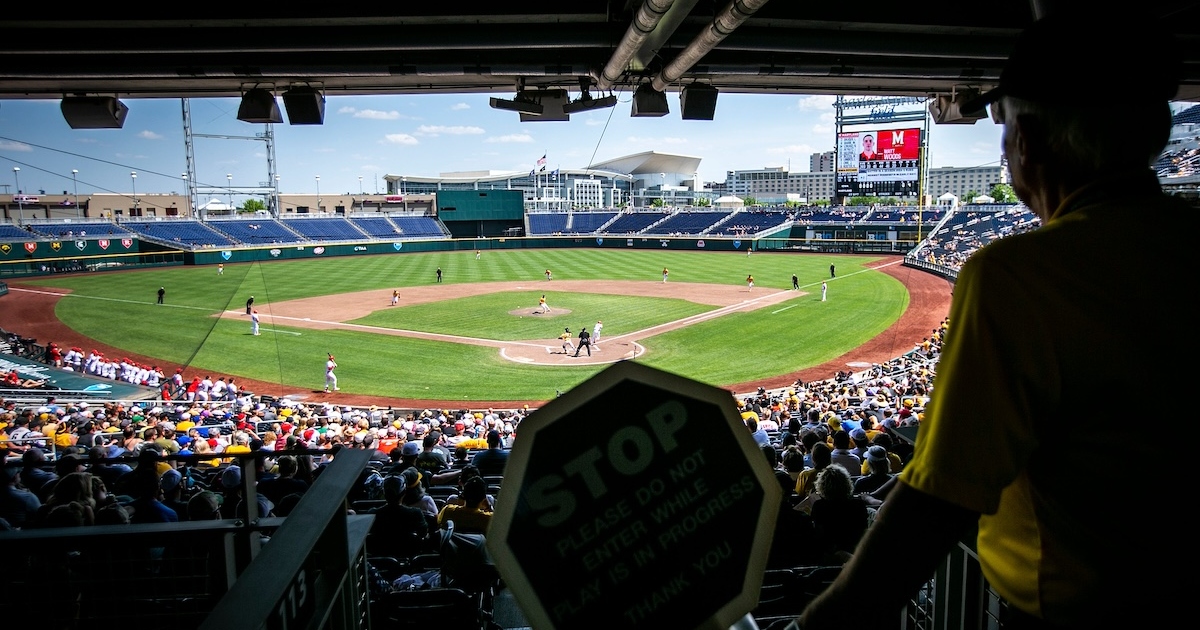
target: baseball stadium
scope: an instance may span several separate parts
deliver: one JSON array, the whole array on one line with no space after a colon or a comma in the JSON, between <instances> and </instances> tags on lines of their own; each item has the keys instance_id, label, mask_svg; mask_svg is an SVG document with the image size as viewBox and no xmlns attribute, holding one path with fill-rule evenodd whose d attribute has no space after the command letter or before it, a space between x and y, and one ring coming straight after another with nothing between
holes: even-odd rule
<instances>
[{"instance_id":1,"label":"baseball stadium","mask_svg":"<svg viewBox=\"0 0 1200 630\"><path fill-rule=\"evenodd\" d=\"M0 158L13 167L0 202L0 535L9 594L5 617L12 627L95 628L158 624L178 630L442 630L731 629L1048 630L1178 623L1186 581L1155 578L1177 569L1174 557L1130 544L1161 523L1187 522L1169 479L1184 477L1183 456L1150 480L1097 461L1105 454L1158 463L1163 447L1094 412L1095 391L1152 389L1161 377L1161 354L1190 337L1187 319L1137 300L1195 284L1190 253L1138 230L1187 224L1195 214L1200 138L1200 4L1152 0L1130 7L1047 0L960 4L585 1L575 3L241 8L193 16L150 6L126 16L107 7L12 7L0 53L0 124L19 124L54 100L70 130L123 129L132 99L179 101L185 157L169 176L142 161L128 174L131 193L103 189L80 196L76 152L54 149L54 169L37 164L47 147L0 134ZM478 94L480 101L446 103L446 113L510 122L571 122L607 133L619 103L637 120L665 117L675 105L686 136L721 114L769 124L710 150L731 161L786 156L786 165L725 172L725 181L700 182L700 157L643 149L681 144L661 123L599 161L600 149L564 139L566 166L510 156L532 134L488 132L398 101L386 111L333 101L346 120L410 122L369 138L379 146L308 194L283 191L298 169L327 166L325 147L306 144L275 159L275 124L325 133L326 95L357 97ZM991 118L986 164L933 167L933 125L970 125ZM784 128L740 98L768 94L818 98L833 114L802 113L808 129ZM251 152L221 154L226 187L202 181L196 139L253 140ZM234 121L255 135L196 132L193 117ZM184 186L181 193L138 192L138 171ZM255 185L232 186L249 155L268 166ZM409 161L381 178L367 194L362 177L398 154ZM414 173L445 155L461 170L432 175ZM61 194L21 186L44 179L74 186ZM477 139L435 147L417 139L442 135ZM103 169L133 169L111 145ZM803 134L824 134L832 150L811 150ZM221 106L210 115L191 110L203 98ZM165 138L139 122L139 142ZM329 193L355 177L359 193ZM810 169L791 170L803 150Z\"/></svg>"}]
</instances>

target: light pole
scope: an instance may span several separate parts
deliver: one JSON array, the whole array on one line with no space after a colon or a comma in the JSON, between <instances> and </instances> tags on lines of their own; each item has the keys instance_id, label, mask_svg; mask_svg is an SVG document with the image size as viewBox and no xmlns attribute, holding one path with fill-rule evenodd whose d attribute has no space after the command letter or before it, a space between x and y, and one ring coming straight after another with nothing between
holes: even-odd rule
<instances>
[{"instance_id":1,"label":"light pole","mask_svg":"<svg viewBox=\"0 0 1200 630\"><path fill-rule=\"evenodd\" d=\"M19 176L20 168L14 166L13 170L15 185L15 189L17 197L19 212L19 223L23 223L23 196L21 193L19 182Z\"/></svg>"},{"instance_id":2,"label":"light pole","mask_svg":"<svg viewBox=\"0 0 1200 630\"><path fill-rule=\"evenodd\" d=\"M72 174L74 189L74 202L77 212L77 217L82 218L82 213L79 207L77 185L77 178L78 170L73 168Z\"/></svg>"},{"instance_id":3,"label":"light pole","mask_svg":"<svg viewBox=\"0 0 1200 630\"><path fill-rule=\"evenodd\" d=\"M274 179L274 194L276 206L274 210L277 217L279 217L283 215L282 203L279 196L279 188L280 176L275 174Z\"/></svg>"},{"instance_id":4,"label":"light pole","mask_svg":"<svg viewBox=\"0 0 1200 630\"><path fill-rule=\"evenodd\" d=\"M402 189L401 193L403 205L403 209L406 214L407 210L406 185L406 177L402 175Z\"/></svg>"},{"instance_id":5,"label":"light pole","mask_svg":"<svg viewBox=\"0 0 1200 630\"><path fill-rule=\"evenodd\" d=\"M192 212L191 204L190 185L188 174L186 172L180 174L184 184L185 198L188 200L186 206L186 215L190 216Z\"/></svg>"},{"instance_id":6,"label":"light pole","mask_svg":"<svg viewBox=\"0 0 1200 630\"><path fill-rule=\"evenodd\" d=\"M321 198L319 190L320 175L315 176L317 193L317 212L321 212Z\"/></svg>"},{"instance_id":7,"label":"light pole","mask_svg":"<svg viewBox=\"0 0 1200 630\"><path fill-rule=\"evenodd\" d=\"M365 211L365 202L363 198L363 176L359 175L358 179L360 187L360 211Z\"/></svg>"},{"instance_id":8,"label":"light pole","mask_svg":"<svg viewBox=\"0 0 1200 630\"><path fill-rule=\"evenodd\" d=\"M133 195L133 201L134 207L129 216L139 216L138 201L136 194L136 181L137 175L136 171L131 171L131 176Z\"/></svg>"},{"instance_id":9,"label":"light pole","mask_svg":"<svg viewBox=\"0 0 1200 630\"><path fill-rule=\"evenodd\" d=\"M232 195L232 174L227 174L227 190L229 202L228 205L230 214L233 214Z\"/></svg>"}]
</instances>

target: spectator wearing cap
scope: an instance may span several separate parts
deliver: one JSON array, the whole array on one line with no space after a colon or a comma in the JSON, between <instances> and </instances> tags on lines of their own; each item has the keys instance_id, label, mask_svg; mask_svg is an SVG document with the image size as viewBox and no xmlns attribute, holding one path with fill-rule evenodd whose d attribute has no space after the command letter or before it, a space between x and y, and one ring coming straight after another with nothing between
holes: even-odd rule
<instances>
[{"instance_id":1,"label":"spectator wearing cap","mask_svg":"<svg viewBox=\"0 0 1200 630\"><path fill-rule=\"evenodd\" d=\"M894 443L890 434L882 432L877 435L872 443L873 446L879 446L884 449L888 458L889 466L889 472L894 475L900 473L903 468L904 462L900 455L892 450ZM868 464L864 456L862 472L863 476L869 474Z\"/></svg>"},{"instance_id":2,"label":"spectator wearing cap","mask_svg":"<svg viewBox=\"0 0 1200 630\"><path fill-rule=\"evenodd\" d=\"M481 476L503 476L509 457L509 451L503 449L501 436L499 431L492 429L487 434L488 449L478 453L472 458L471 463L479 469Z\"/></svg>"},{"instance_id":3,"label":"spectator wearing cap","mask_svg":"<svg viewBox=\"0 0 1200 630\"><path fill-rule=\"evenodd\" d=\"M165 495L156 463L158 456L152 449L147 448L140 454L136 469L122 481L127 493L134 498L126 506L130 513L131 523L167 523L180 521L178 514L163 502Z\"/></svg>"},{"instance_id":4,"label":"spectator wearing cap","mask_svg":"<svg viewBox=\"0 0 1200 630\"><path fill-rule=\"evenodd\" d=\"M1042 220L1039 228L991 243L973 255L958 273L951 310L955 333L945 340L936 385L914 454L854 557L827 591L811 602L797 625L808 630L844 627L848 608L864 628L890 624L965 534L972 537L987 585L1007 603L996 622L1006 628L1166 627L1174 624L1191 593L1187 581L1146 579L1180 571L1178 554L1150 551L1135 542L1145 537L1148 524L1188 522L1187 509L1169 479L1187 476L1187 458L1163 460L1156 440L1130 440L1124 423L1093 423L1097 384L1116 382L1129 391L1154 390L1163 377L1159 357L1196 335L1188 308L1150 309L1140 296L1174 295L1195 283L1195 262L1186 250L1129 240L1129 221L1175 227L1195 213L1189 205L1164 193L1152 166L1172 135L1170 100L1176 97L1185 49L1171 36L1173 13L1141 6L1127 12L1074 3L1052 3L1047 14L1020 34L1000 74L997 88L961 105L966 112L991 104L993 118L1004 125L1002 145L1016 195ZM1130 462L1159 461L1152 484L1122 467L1095 466L1096 453L1119 452ZM1079 96L1106 82L1119 83L1120 98L1079 103ZM1063 448L1063 427L1087 426L1087 447ZM1136 497L1136 504L1103 511L1113 497ZM890 588L863 598L886 572ZM1112 287L1135 287L1135 294L1113 298ZM1120 47L1094 46L1100 41L1120 41ZM1121 356L1114 375L1113 354Z\"/></svg>"},{"instance_id":5,"label":"spectator wearing cap","mask_svg":"<svg viewBox=\"0 0 1200 630\"><path fill-rule=\"evenodd\" d=\"M178 454L181 448L176 438L176 428L174 424L169 422L163 422L158 425L160 435L153 442L160 447L165 454L171 455Z\"/></svg>"},{"instance_id":6,"label":"spectator wearing cap","mask_svg":"<svg viewBox=\"0 0 1200 630\"><path fill-rule=\"evenodd\" d=\"M225 468L219 479L222 491L222 518L246 518L248 513L244 493L242 471L241 465L233 464ZM258 517L272 516L273 504L269 499L262 494L256 491L255 496L258 507Z\"/></svg>"},{"instance_id":7,"label":"spectator wearing cap","mask_svg":"<svg viewBox=\"0 0 1200 630\"><path fill-rule=\"evenodd\" d=\"M416 467L408 467L399 475L403 481L405 489L401 500L401 504L419 509L425 517L431 529L437 529L437 522L438 508L432 497L426 494L422 480L422 473Z\"/></svg>"},{"instance_id":8,"label":"spectator wearing cap","mask_svg":"<svg viewBox=\"0 0 1200 630\"><path fill-rule=\"evenodd\" d=\"M861 460L865 458L868 449L871 445L867 431L860 427L852 430L850 434L851 441L853 446L852 450Z\"/></svg>"},{"instance_id":9,"label":"spectator wearing cap","mask_svg":"<svg viewBox=\"0 0 1200 630\"><path fill-rule=\"evenodd\" d=\"M187 516L187 520L192 521L219 520L221 516L220 510L222 502L221 495L209 490L204 490L194 495L188 500L186 510Z\"/></svg>"},{"instance_id":10,"label":"spectator wearing cap","mask_svg":"<svg viewBox=\"0 0 1200 630\"><path fill-rule=\"evenodd\" d=\"M871 445L866 452L864 462L865 474L854 481L854 494L868 494L877 490L892 478L891 465L888 452L884 447L877 445Z\"/></svg>"},{"instance_id":11,"label":"spectator wearing cap","mask_svg":"<svg viewBox=\"0 0 1200 630\"><path fill-rule=\"evenodd\" d=\"M454 532L482 534L486 534L492 518L493 512L489 507L487 499L487 485L482 477L472 477L463 484L461 496L462 503L448 503L438 512L437 521L439 527L445 529L453 522Z\"/></svg>"},{"instance_id":12,"label":"spectator wearing cap","mask_svg":"<svg viewBox=\"0 0 1200 630\"><path fill-rule=\"evenodd\" d=\"M277 463L277 476L259 481L257 485L257 491L278 506L284 497L292 493L303 494L310 488L308 483L296 478L299 468L297 460L294 456L286 455L279 457Z\"/></svg>"}]
</instances>

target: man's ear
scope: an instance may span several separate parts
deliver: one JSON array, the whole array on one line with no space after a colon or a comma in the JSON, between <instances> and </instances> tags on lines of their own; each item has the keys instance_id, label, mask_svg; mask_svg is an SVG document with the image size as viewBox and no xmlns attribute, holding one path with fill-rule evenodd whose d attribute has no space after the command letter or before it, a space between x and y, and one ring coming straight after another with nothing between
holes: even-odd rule
<instances>
[{"instance_id":1,"label":"man's ear","mask_svg":"<svg viewBox=\"0 0 1200 630\"><path fill-rule=\"evenodd\" d=\"M1050 159L1049 134L1043 122L1034 116L1026 114L1017 115L1013 122L1011 131L1014 135L1013 139L1016 156L1026 166L1034 164L1044 164Z\"/></svg>"}]
</instances>

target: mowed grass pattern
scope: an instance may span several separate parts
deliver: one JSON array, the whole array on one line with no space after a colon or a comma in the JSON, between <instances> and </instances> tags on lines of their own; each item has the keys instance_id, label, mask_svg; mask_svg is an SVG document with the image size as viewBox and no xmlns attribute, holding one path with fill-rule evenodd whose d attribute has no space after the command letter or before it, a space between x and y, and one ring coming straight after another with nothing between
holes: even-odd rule
<instances>
[{"instance_id":1,"label":"mowed grass pattern","mask_svg":"<svg viewBox=\"0 0 1200 630\"><path fill-rule=\"evenodd\" d=\"M513 291L377 311L369 316L352 321L357 324L498 340L552 340L566 328L577 333L582 325L590 328L595 321L607 318L613 322L611 330L607 324L603 334L610 336L643 329L708 311L711 307L677 299L549 292L553 299L548 301L552 311L548 314L529 314L537 305L540 292ZM511 313L515 310L524 312L516 316Z\"/></svg>"},{"instance_id":2,"label":"mowed grass pattern","mask_svg":"<svg viewBox=\"0 0 1200 630\"><path fill-rule=\"evenodd\" d=\"M36 284L72 289L73 297L60 300L55 315L73 328L108 345L188 365L190 369L316 389L322 387L325 352L337 354L342 391L393 397L464 401L547 400L585 380L603 366L535 367L507 361L493 348L349 331L263 326L263 335L251 337L248 319L224 320L212 316L221 310L243 311L246 298L253 294L260 312L269 312L271 302L356 291L379 290L381 312L367 317L377 325L498 339L552 339L558 331L603 319L608 337L712 308L673 300L551 293L551 306L571 308L572 314L529 323L506 314L514 307L537 304L531 290L389 310L391 289L434 284L440 266L447 284L525 280L545 282L543 272L551 268L555 278L661 281L661 268L671 268L670 281L744 285L746 274L754 274L757 292L790 288L793 272L807 294L757 311L732 314L644 340L649 351L641 362L716 385L747 382L793 371L829 360L881 333L905 311L909 297L900 282L863 267L877 258L774 253L752 254L639 250L551 249L486 251L478 262L472 252L387 255L226 265L224 276L217 278L215 267L181 267L39 279ZM820 303L820 286L833 262L839 277L829 282L829 301ZM166 306L154 305L157 287L167 287Z\"/></svg>"}]
</instances>

